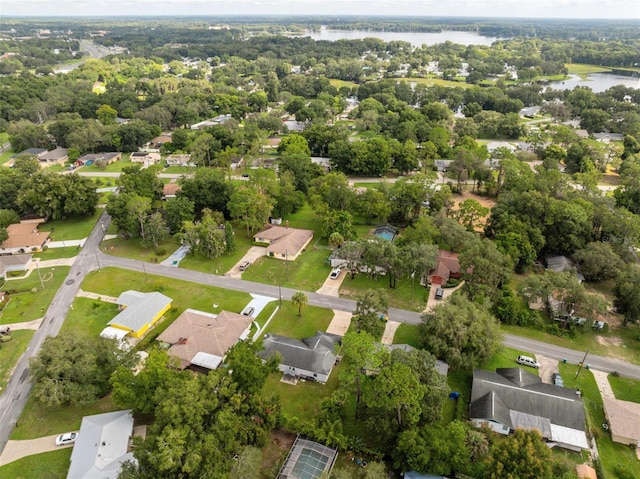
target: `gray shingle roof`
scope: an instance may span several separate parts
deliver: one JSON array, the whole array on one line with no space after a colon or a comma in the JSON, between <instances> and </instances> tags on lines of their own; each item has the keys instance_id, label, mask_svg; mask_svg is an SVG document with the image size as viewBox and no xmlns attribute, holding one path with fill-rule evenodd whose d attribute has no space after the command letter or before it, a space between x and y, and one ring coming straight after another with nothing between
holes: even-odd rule
<instances>
[{"instance_id":1,"label":"gray shingle roof","mask_svg":"<svg viewBox=\"0 0 640 479\"><path fill-rule=\"evenodd\" d=\"M259 353L260 357L266 359L273 355L277 350L282 356L282 364L296 368L314 372L318 374L326 375L330 373L337 357L333 354L334 345L341 340L341 336L318 331L313 337L299 340L276 335L267 334L263 341L264 350Z\"/></svg>"},{"instance_id":2,"label":"gray shingle roof","mask_svg":"<svg viewBox=\"0 0 640 479\"><path fill-rule=\"evenodd\" d=\"M508 410L548 419L550 423L578 430L585 431L585 423L583 403L581 397L577 395L575 390L542 383L538 376L518 368L502 368L492 372L481 370L474 371L470 412L470 418L495 420L504 424L516 426L510 412L508 422L504 415L506 406Z\"/></svg>"}]
</instances>

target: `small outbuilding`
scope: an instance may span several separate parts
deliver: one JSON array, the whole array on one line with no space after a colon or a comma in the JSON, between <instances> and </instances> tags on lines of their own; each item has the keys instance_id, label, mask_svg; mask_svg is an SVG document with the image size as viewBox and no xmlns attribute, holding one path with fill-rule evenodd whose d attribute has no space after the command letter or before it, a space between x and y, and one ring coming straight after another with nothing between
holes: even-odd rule
<instances>
[{"instance_id":1,"label":"small outbuilding","mask_svg":"<svg viewBox=\"0 0 640 479\"><path fill-rule=\"evenodd\" d=\"M171 307L172 299L158 292L143 293L136 291L130 290L121 294L118 298L116 302L121 308L121 312L107 324L113 328L127 331L128 335L137 338L141 338Z\"/></svg>"}]
</instances>

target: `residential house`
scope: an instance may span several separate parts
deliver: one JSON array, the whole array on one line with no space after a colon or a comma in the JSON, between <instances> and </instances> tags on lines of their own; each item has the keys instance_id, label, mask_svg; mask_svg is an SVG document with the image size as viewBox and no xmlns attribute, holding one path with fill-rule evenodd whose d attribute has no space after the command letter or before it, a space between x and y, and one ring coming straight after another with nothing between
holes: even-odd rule
<instances>
[{"instance_id":1,"label":"residential house","mask_svg":"<svg viewBox=\"0 0 640 479\"><path fill-rule=\"evenodd\" d=\"M494 153L498 148L503 148L513 153L517 150L517 147L510 143L505 141L493 141L486 144L487 151L491 154L492 158Z\"/></svg>"},{"instance_id":2,"label":"residential house","mask_svg":"<svg viewBox=\"0 0 640 479\"><path fill-rule=\"evenodd\" d=\"M451 278L460 278L460 266L457 253L444 250L440 250L436 262L435 268L428 274L427 279L428 284L444 285ZM424 280L421 280L421 284L423 284Z\"/></svg>"},{"instance_id":3,"label":"residential house","mask_svg":"<svg viewBox=\"0 0 640 479\"><path fill-rule=\"evenodd\" d=\"M595 140L605 143L609 143L613 141L624 141L624 135L620 133L598 132L600 133L594 133L593 136Z\"/></svg>"},{"instance_id":4,"label":"residential house","mask_svg":"<svg viewBox=\"0 0 640 479\"><path fill-rule=\"evenodd\" d=\"M438 172L447 172L453 162L453 160L449 160L438 159L434 160L434 166Z\"/></svg>"},{"instance_id":5,"label":"residential house","mask_svg":"<svg viewBox=\"0 0 640 479\"><path fill-rule=\"evenodd\" d=\"M160 153L139 151L131 153L130 158L131 163L141 163L144 169L155 164L160 163L161 159Z\"/></svg>"},{"instance_id":6,"label":"residential house","mask_svg":"<svg viewBox=\"0 0 640 479\"><path fill-rule=\"evenodd\" d=\"M311 162L318 165L323 168L324 171L327 172L331 170L331 161L329 158L319 157L311 157Z\"/></svg>"},{"instance_id":7,"label":"residential house","mask_svg":"<svg viewBox=\"0 0 640 479\"><path fill-rule=\"evenodd\" d=\"M208 127L219 125L223 125L233 117L230 113L225 115L220 115L216 117L194 124L189 127L193 130L199 130Z\"/></svg>"},{"instance_id":8,"label":"residential house","mask_svg":"<svg viewBox=\"0 0 640 479\"><path fill-rule=\"evenodd\" d=\"M158 292L143 293L136 291L130 290L121 294L118 298L116 302L121 308L121 312L107 324L113 329L120 330L120 335L119 339L127 335L137 338L141 338L171 307L172 299ZM102 331L101 336L107 335L107 331Z\"/></svg>"},{"instance_id":9,"label":"residential house","mask_svg":"<svg viewBox=\"0 0 640 479\"><path fill-rule=\"evenodd\" d=\"M180 166L195 167L196 165L191 160L190 154L172 154L165 158L165 164L168 166Z\"/></svg>"},{"instance_id":10,"label":"residential house","mask_svg":"<svg viewBox=\"0 0 640 479\"><path fill-rule=\"evenodd\" d=\"M575 129L574 131L577 136L582 139L587 139L589 138L589 134L587 130L585 129Z\"/></svg>"},{"instance_id":11,"label":"residential house","mask_svg":"<svg viewBox=\"0 0 640 479\"><path fill-rule=\"evenodd\" d=\"M620 400L608 396L602 395L605 417L608 423L612 441L623 444L635 446L638 457L640 457L640 403Z\"/></svg>"},{"instance_id":12,"label":"residential house","mask_svg":"<svg viewBox=\"0 0 640 479\"><path fill-rule=\"evenodd\" d=\"M8 225L7 229L8 237L4 242L0 243L0 255L21 254L31 252L41 251L45 245L49 242L50 233L45 231L38 231L38 225L44 223L45 219L37 219L33 220L22 220L20 223Z\"/></svg>"},{"instance_id":13,"label":"residential house","mask_svg":"<svg viewBox=\"0 0 640 479\"><path fill-rule=\"evenodd\" d=\"M26 271L31 264L32 258L32 254L17 254L19 255L0 256L0 278L5 278L7 273L17 271Z\"/></svg>"},{"instance_id":14,"label":"residential house","mask_svg":"<svg viewBox=\"0 0 640 479\"><path fill-rule=\"evenodd\" d=\"M66 148L58 147L53 150L49 151L39 156L39 163L41 167L47 167L55 164L62 165L68 160L68 151Z\"/></svg>"},{"instance_id":15,"label":"residential house","mask_svg":"<svg viewBox=\"0 0 640 479\"><path fill-rule=\"evenodd\" d=\"M328 379L337 359L334 350L336 344L340 343L341 336L318 331L313 337L299 340L277 335L267 334L263 340L264 350L259 353L260 357L266 360L277 352L281 355L282 361L278 367L284 374L297 378L304 378L325 384Z\"/></svg>"},{"instance_id":16,"label":"residential house","mask_svg":"<svg viewBox=\"0 0 640 479\"><path fill-rule=\"evenodd\" d=\"M164 133L154 138L145 144L140 149L141 152L152 152L159 153L162 146L166 143L171 143L171 133Z\"/></svg>"},{"instance_id":17,"label":"residential house","mask_svg":"<svg viewBox=\"0 0 640 479\"><path fill-rule=\"evenodd\" d=\"M565 256L559 255L551 255L549 254L545 256L545 260L548 270L551 270L557 273L568 271L575 271L579 282L584 282L584 276L580 272L578 266L569 258Z\"/></svg>"},{"instance_id":18,"label":"residential house","mask_svg":"<svg viewBox=\"0 0 640 479\"><path fill-rule=\"evenodd\" d=\"M40 157L48 152L48 150L43 148L30 148L24 150L17 154L12 156L11 159L13 159L24 156L32 156L38 158L36 159L40 159Z\"/></svg>"},{"instance_id":19,"label":"residential house","mask_svg":"<svg viewBox=\"0 0 640 479\"><path fill-rule=\"evenodd\" d=\"M131 410L124 410L83 417L78 435L71 454L70 463L67 479L116 479L124 461L136 461L129 447L130 439L133 433L134 422Z\"/></svg>"},{"instance_id":20,"label":"residential house","mask_svg":"<svg viewBox=\"0 0 640 479\"><path fill-rule=\"evenodd\" d=\"M487 426L495 432L507 435L516 429L537 430L547 442L549 447L557 446L578 452L589 448L586 432L584 406L581 396L575 390L544 383L539 376L519 368L499 368L494 372L474 370L469 418L477 426Z\"/></svg>"},{"instance_id":21,"label":"residential house","mask_svg":"<svg viewBox=\"0 0 640 479\"><path fill-rule=\"evenodd\" d=\"M180 191L180 185L176 183L168 183L163 185L163 191L162 198L163 200L172 199L177 197L177 192Z\"/></svg>"},{"instance_id":22,"label":"residential house","mask_svg":"<svg viewBox=\"0 0 640 479\"><path fill-rule=\"evenodd\" d=\"M240 340L245 340L249 336L253 319L252 317L222 310L218 315L190 309L186 309L165 331L158 336L157 340L166 345L170 354L179 358L181 369L209 370L217 368L223 361L228 351Z\"/></svg>"},{"instance_id":23,"label":"residential house","mask_svg":"<svg viewBox=\"0 0 640 479\"><path fill-rule=\"evenodd\" d=\"M92 153L86 154L80 157L76 160L75 165L78 167L86 165L89 161L95 164L100 167L104 167L110 164L120 160L122 154L119 152L105 152L101 153Z\"/></svg>"},{"instance_id":24,"label":"residential house","mask_svg":"<svg viewBox=\"0 0 640 479\"><path fill-rule=\"evenodd\" d=\"M287 226L267 225L265 228L254 235L254 241L260 243L267 243L267 256L285 260L295 260L302 252L311 241L313 237L313 231L294 228L290 228Z\"/></svg>"}]
</instances>

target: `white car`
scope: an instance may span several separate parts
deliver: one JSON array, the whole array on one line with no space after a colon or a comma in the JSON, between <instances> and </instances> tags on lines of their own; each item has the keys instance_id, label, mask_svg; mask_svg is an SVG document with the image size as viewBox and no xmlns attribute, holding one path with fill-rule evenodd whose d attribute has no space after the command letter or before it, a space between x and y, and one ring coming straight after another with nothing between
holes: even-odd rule
<instances>
[{"instance_id":1,"label":"white car","mask_svg":"<svg viewBox=\"0 0 640 479\"><path fill-rule=\"evenodd\" d=\"M56 438L55 443L58 446L72 444L76 441L78 434L79 433L73 432L68 432L70 433L65 433L60 435Z\"/></svg>"},{"instance_id":2,"label":"white car","mask_svg":"<svg viewBox=\"0 0 640 479\"><path fill-rule=\"evenodd\" d=\"M341 272L341 270L340 268L336 268L330 272L330 279L337 279L339 276Z\"/></svg>"}]
</instances>

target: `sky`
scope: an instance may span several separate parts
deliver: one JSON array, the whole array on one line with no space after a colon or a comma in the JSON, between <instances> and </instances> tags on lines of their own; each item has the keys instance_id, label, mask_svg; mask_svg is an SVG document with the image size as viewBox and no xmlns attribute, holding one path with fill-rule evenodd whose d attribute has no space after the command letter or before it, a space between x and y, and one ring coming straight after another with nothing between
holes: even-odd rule
<instances>
[{"instance_id":1,"label":"sky","mask_svg":"<svg viewBox=\"0 0 640 479\"><path fill-rule=\"evenodd\" d=\"M0 16L82 16L145 15L204 15L208 16L223 15L364 15L456 16L477 17L568 18L597 18L640 19L640 2L636 0L115 0L0 0Z\"/></svg>"}]
</instances>

